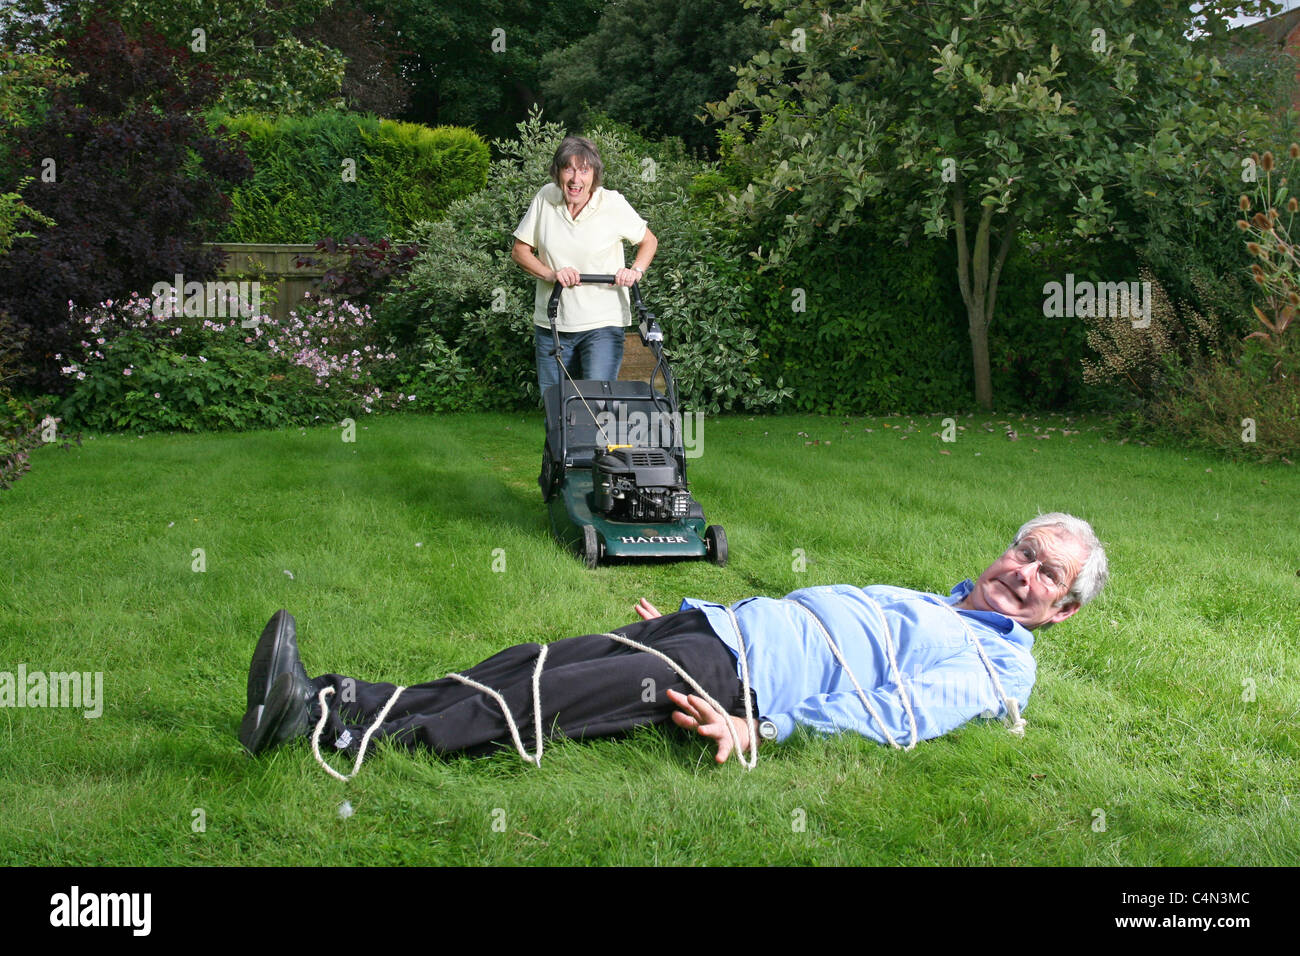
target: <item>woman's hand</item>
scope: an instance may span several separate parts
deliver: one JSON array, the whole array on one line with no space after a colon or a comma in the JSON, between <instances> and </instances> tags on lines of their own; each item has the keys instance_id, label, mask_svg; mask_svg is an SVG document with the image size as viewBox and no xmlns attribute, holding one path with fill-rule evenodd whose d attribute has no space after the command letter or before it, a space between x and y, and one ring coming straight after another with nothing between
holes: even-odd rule
<instances>
[{"instance_id":1,"label":"woman's hand","mask_svg":"<svg viewBox=\"0 0 1300 956\"><path fill-rule=\"evenodd\" d=\"M615 284L619 286L629 287L638 281L642 277L643 273L630 268L621 268L615 274Z\"/></svg>"},{"instance_id":2,"label":"woman's hand","mask_svg":"<svg viewBox=\"0 0 1300 956\"><path fill-rule=\"evenodd\" d=\"M567 288L581 284L581 274L577 269L570 267L566 267L555 271L553 281L559 282L560 285Z\"/></svg>"}]
</instances>

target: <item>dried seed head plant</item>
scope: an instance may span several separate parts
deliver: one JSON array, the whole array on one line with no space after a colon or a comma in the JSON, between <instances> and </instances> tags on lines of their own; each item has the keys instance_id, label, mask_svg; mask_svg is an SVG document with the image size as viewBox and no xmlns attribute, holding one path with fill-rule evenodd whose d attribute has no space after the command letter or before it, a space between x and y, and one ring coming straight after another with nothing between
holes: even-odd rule
<instances>
[{"instance_id":1,"label":"dried seed head plant","mask_svg":"<svg viewBox=\"0 0 1300 956\"><path fill-rule=\"evenodd\" d=\"M1090 384L1117 384L1130 389L1141 397L1147 397L1160 384L1169 361L1184 363L1216 346L1220 337L1221 322L1214 309L1207 309L1205 315L1187 303L1173 301L1145 262L1139 269L1140 280L1151 284L1150 322L1144 326L1134 324L1132 316L1110 317L1104 314L1085 319L1087 344L1098 354L1096 359L1083 358L1084 380ZM1198 273L1192 277L1193 286L1202 302L1213 301L1208 281Z\"/></svg>"}]
</instances>

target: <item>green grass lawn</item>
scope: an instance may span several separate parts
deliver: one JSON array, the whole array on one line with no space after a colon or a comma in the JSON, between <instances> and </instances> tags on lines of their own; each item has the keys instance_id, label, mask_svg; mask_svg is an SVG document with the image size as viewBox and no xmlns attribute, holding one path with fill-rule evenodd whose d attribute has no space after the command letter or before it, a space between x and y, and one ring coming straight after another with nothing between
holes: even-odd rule
<instances>
[{"instance_id":1,"label":"green grass lawn","mask_svg":"<svg viewBox=\"0 0 1300 956\"><path fill-rule=\"evenodd\" d=\"M724 417L704 422L704 457L692 462L693 491L730 539L731 563L610 566L591 571L552 542L536 483L542 440L540 415L477 415L367 419L349 444L336 428L203 436L97 437L75 450L40 449L31 473L0 498L0 670L103 672L103 716L87 720L78 709L0 709L0 864L233 864L1295 864L1300 861L1300 534L1296 469L1230 463L1200 454L1106 442L1091 422L1015 418L1016 442L996 416L964 417L956 443L941 443L938 418ZM632 620L631 605L642 594L668 610L684 595L727 601L825 583L886 583L944 592L1000 554L1017 525L1040 510L1068 510L1090 519L1110 551L1113 584L1096 604L1036 640L1039 674L1023 739L982 721L904 754L855 737L801 738L763 752L756 770L716 766L703 743L670 729L642 731L631 740L549 744L540 770L513 754L448 761L380 746L348 785L326 776L302 743L251 760L236 742L249 656L264 621L280 606L295 612L307 669L413 684L468 666L509 644L606 630Z\"/></svg>"}]
</instances>

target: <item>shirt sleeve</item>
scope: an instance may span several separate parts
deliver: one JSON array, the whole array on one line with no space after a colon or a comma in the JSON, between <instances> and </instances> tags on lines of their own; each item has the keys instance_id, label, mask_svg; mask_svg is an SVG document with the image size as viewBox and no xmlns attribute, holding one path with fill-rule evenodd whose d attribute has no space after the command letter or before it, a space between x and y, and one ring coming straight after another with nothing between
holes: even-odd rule
<instances>
[{"instance_id":1,"label":"shirt sleeve","mask_svg":"<svg viewBox=\"0 0 1300 956\"><path fill-rule=\"evenodd\" d=\"M622 239L636 246L644 239L648 225L647 221L640 217L627 200L621 193L615 193L617 200L614 211L618 230Z\"/></svg>"},{"instance_id":2,"label":"shirt sleeve","mask_svg":"<svg viewBox=\"0 0 1300 956\"><path fill-rule=\"evenodd\" d=\"M513 234L515 238L528 244L531 248L536 249L540 248L537 236L537 229L541 212L541 205L544 200L540 189L533 199L528 209Z\"/></svg>"}]
</instances>

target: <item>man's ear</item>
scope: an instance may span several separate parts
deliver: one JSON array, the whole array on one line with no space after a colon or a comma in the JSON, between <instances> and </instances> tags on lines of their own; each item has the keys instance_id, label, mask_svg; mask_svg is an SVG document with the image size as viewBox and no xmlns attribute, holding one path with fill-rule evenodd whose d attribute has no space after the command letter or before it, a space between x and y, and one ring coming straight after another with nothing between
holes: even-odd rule
<instances>
[{"instance_id":1,"label":"man's ear","mask_svg":"<svg viewBox=\"0 0 1300 956\"><path fill-rule=\"evenodd\" d=\"M1051 617L1044 623L1053 624L1059 623L1072 616L1081 609L1081 604L1077 602L1071 602L1057 608Z\"/></svg>"}]
</instances>

